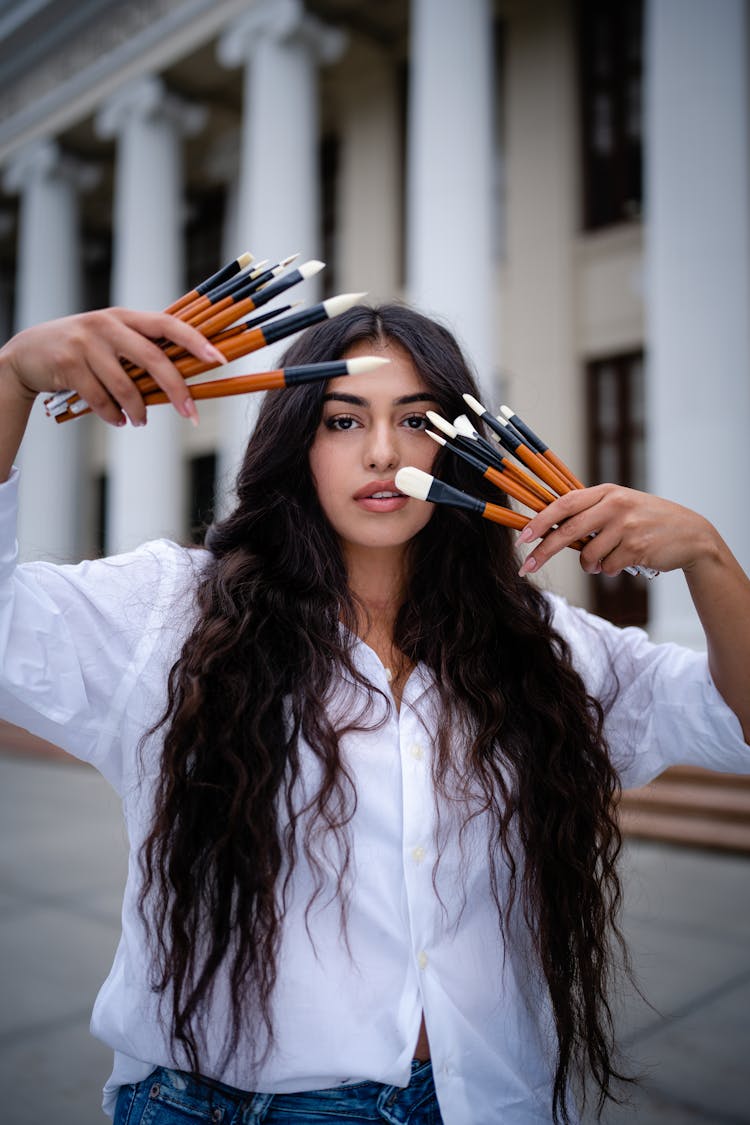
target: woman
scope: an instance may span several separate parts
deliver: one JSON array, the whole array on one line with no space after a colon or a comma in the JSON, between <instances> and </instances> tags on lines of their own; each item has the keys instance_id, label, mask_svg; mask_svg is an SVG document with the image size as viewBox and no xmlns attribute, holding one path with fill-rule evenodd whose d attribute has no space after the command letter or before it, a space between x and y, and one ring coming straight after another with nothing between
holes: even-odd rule
<instances>
[{"instance_id":1,"label":"woman","mask_svg":"<svg viewBox=\"0 0 750 1125\"><path fill-rule=\"evenodd\" d=\"M288 364L378 353L391 361L377 372L268 395L239 473L234 513L209 531L206 552L155 542L128 556L63 569L41 564L13 571L11 546L5 553L3 713L97 766L122 794L132 851L120 947L95 1008L92 1029L116 1051L104 1105L123 1123L184 1121L381 1121L459 1125L574 1121L586 1092L600 1107L616 1093L617 1072L608 995L620 939L616 924L620 893L615 864L621 841L611 807L621 784L640 784L676 760L749 771L750 583L713 527L699 515L665 501L606 484L570 494L535 517L521 538L538 543L521 566L508 531L461 512L405 498L394 485L396 471L410 463L477 494L490 487L462 463L442 457L424 432L426 409L453 417L476 387L451 334L405 307L359 307L304 334L286 354ZM30 402L38 392L73 385L107 422L144 421L145 408L119 366L119 355L148 367L186 418L194 408L177 373L146 337L169 336L197 354L206 342L171 319L109 310L22 333L0 353L4 469L8 475ZM707 635L708 657L650 643L636 630L622 632L541 592L524 579L567 544L597 533L580 555L584 570L616 573L630 563L684 572Z\"/></svg>"}]
</instances>

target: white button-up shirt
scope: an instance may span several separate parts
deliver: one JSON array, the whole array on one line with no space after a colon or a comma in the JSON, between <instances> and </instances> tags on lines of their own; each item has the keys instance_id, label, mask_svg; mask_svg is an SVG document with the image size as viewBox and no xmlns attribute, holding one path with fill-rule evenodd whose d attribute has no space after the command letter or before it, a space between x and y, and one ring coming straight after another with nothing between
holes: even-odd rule
<instances>
[{"instance_id":1,"label":"white button-up shirt","mask_svg":"<svg viewBox=\"0 0 750 1125\"><path fill-rule=\"evenodd\" d=\"M259 1071L250 1068L251 1045L240 1043L227 1068L219 1072L228 985L222 979L213 1004L205 1073L239 1088L279 1093L328 1087L365 1079L406 1086L423 1012L429 1036L439 1103L446 1125L530 1125L550 1121L554 1044L545 986L519 921L501 934L489 879L487 824L479 815L458 841L463 812L436 801L432 781L432 737L437 721L430 672L418 666L406 683L399 712L375 694L372 713L383 725L343 736L340 754L356 786L357 806L349 827L352 867L346 881L346 932L335 892L339 854L318 840L323 884L309 911L316 876L303 855L295 868L286 906L273 1011L277 1046ZM14 478L0 490L0 714L96 766L121 794L131 850L121 936L113 967L96 1000L91 1030L114 1049L114 1071L105 1089L105 1106L111 1113L119 1085L145 1078L156 1065L176 1065L149 981L149 959L136 905L140 888L137 855L149 828L153 777L159 766L159 739L146 742L143 773L138 768L138 743L165 706L165 678L193 621L192 583L206 555L162 541L117 558L61 568L42 563L15 567ZM671 646L652 646L640 630L619 630L555 598L556 627L571 643L578 668L592 694L606 696L619 684L607 723L607 736L625 785L641 784L677 761L750 773L750 755L737 721L710 683L704 656ZM354 658L369 682L391 699L387 673L372 649L357 641ZM332 715L351 716L361 689L341 680L328 702ZM308 786L316 781L312 754L301 746Z\"/></svg>"}]
</instances>

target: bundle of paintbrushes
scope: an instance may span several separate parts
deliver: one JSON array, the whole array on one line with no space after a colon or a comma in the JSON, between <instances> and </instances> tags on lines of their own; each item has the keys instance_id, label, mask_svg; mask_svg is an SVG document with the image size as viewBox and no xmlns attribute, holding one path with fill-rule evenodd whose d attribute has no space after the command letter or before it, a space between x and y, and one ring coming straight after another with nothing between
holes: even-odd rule
<instances>
[{"instance_id":1,"label":"bundle of paintbrushes","mask_svg":"<svg viewBox=\"0 0 750 1125\"><path fill-rule=\"evenodd\" d=\"M249 317L254 312L300 282L312 277L324 268L324 263L312 260L286 272L298 255L293 255L270 267L264 261L252 267L253 255L244 253L173 303L165 311L198 329L229 362L286 338L307 327L337 315L361 300L364 294L343 294L286 316L292 305L283 305ZM215 398L279 388L374 368L379 362L362 357L362 361L312 364L205 381L187 385L193 399ZM73 391L59 391L45 401L46 412L59 423L90 413L89 405ZM158 340L158 344L186 380L211 370L216 364L198 359L168 340ZM122 364L149 406L167 402L168 398L148 372L124 360Z\"/></svg>"},{"instance_id":2,"label":"bundle of paintbrushes","mask_svg":"<svg viewBox=\"0 0 750 1125\"><path fill-rule=\"evenodd\" d=\"M585 487L569 468L525 422L507 406L501 407L501 414L495 417L471 395L465 394L463 399L491 430L495 441L489 441L477 432L466 415L461 415L451 424L433 411L427 411L427 417L439 432L427 431L428 436L477 470L482 476L525 507L537 513L568 491ZM470 495L414 467L405 467L396 474L395 483L404 494L423 500L476 512L485 519L518 530L523 529L533 518L500 504L494 504ZM639 566L625 568L628 573L654 578L659 572ZM579 542L571 545L580 550L584 544Z\"/></svg>"}]
</instances>

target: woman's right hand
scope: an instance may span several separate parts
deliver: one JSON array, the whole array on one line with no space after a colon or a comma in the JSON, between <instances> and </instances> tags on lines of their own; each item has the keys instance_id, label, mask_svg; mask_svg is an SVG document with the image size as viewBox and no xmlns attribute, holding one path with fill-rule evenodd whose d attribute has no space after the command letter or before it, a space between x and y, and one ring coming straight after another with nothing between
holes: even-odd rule
<instances>
[{"instance_id":1,"label":"woman's right hand","mask_svg":"<svg viewBox=\"0 0 750 1125\"><path fill-rule=\"evenodd\" d=\"M74 389L104 421L117 426L124 425L128 417L134 426L145 425L146 406L134 383L123 368L120 359L126 359L147 370L165 392L180 416L196 419L195 405L178 370L154 341L166 337L206 363L224 364L224 357L199 331L177 318L165 313L138 312L123 308L109 308L74 315L43 323L19 332L0 349L0 370L7 389L27 404L39 393Z\"/></svg>"}]
</instances>

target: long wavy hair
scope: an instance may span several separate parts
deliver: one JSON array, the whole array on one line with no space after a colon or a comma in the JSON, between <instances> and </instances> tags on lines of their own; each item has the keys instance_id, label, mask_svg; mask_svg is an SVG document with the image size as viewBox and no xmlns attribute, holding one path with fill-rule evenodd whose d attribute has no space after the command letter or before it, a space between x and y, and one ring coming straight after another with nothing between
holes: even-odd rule
<instances>
[{"instance_id":1,"label":"long wavy hair","mask_svg":"<svg viewBox=\"0 0 750 1125\"><path fill-rule=\"evenodd\" d=\"M238 473L236 508L206 535L209 557L196 586L196 622L169 675L167 707L155 729L163 733L163 757L153 822L144 848L141 910L156 949L156 988L169 1003L173 1047L198 1072L204 1043L204 1017L221 969L230 978L226 1057L249 1027L262 1058L273 1043L271 1000L275 985L285 889L300 852L322 879L316 840L336 840L341 893L349 859L347 831L357 794L339 754L340 734L322 703L342 670L361 684L342 619L354 631L358 619L339 544L318 503L309 466L309 451L320 421L325 386L310 385L268 394ZM612 1015L608 998L616 955L626 956L616 920L622 894L614 864L622 843L613 810L619 784L604 743L602 705L588 696L563 639L553 630L545 597L519 574L510 532L459 510L440 507L409 545L407 593L395 622L395 646L411 662L431 669L442 714L435 737L434 779L438 794L463 786L468 820L480 811L492 825L487 857L500 928L519 910L549 994L557 1044L551 1112L555 1122L570 1122L571 1106L593 1085L598 1109L617 1094ZM391 341L403 347L447 418L463 411L462 392L479 393L455 338L437 323L398 303L375 308L359 306L304 333L283 357L286 364L338 359L357 343ZM459 487L497 501L497 492L459 459L440 453L434 472ZM300 775L300 736L318 759L320 785L301 809L292 795ZM502 867L510 872L510 893L500 893ZM449 735L457 730L469 732L460 747Z\"/></svg>"}]
</instances>

